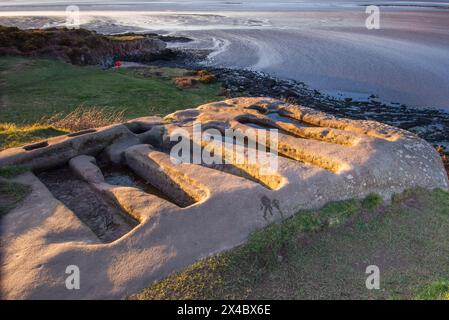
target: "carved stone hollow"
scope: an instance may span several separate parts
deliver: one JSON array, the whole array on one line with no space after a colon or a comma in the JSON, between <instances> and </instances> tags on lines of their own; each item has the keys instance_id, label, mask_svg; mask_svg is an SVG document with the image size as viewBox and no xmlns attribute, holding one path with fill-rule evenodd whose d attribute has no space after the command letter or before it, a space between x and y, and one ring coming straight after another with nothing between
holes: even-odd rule
<instances>
[{"instance_id":1,"label":"carved stone hollow","mask_svg":"<svg viewBox=\"0 0 449 320\"><path fill-rule=\"evenodd\" d=\"M198 260L242 244L252 232L263 228L274 221L287 218L302 209L318 208L331 201L365 197L375 192L388 200L393 194L415 187L448 189L448 181L440 156L428 143L409 132L376 122L341 119L307 108L267 98L237 98L172 113L164 118L146 117L107 127L88 130L0 152L0 165L25 165L33 170L12 180L32 186L32 192L21 205L1 218L1 293L3 298L65 299L92 298L122 298ZM261 174L258 164L236 163L217 165L174 163L169 154L174 142L169 139L180 127L191 133L194 123L201 123L202 128L224 132L228 129L268 128L278 130L278 169L270 174ZM80 269L80 290L69 290L66 286L66 269L71 264ZM200 143L197 148L208 148L207 143ZM222 157L229 151L224 147Z\"/></svg>"}]
</instances>

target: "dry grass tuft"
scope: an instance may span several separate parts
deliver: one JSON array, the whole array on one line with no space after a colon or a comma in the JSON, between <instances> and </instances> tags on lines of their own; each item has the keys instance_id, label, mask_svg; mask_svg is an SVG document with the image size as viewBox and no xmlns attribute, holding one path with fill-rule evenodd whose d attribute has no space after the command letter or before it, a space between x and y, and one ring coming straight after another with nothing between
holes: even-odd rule
<instances>
[{"instance_id":1,"label":"dry grass tuft","mask_svg":"<svg viewBox=\"0 0 449 320\"><path fill-rule=\"evenodd\" d=\"M180 88L190 88L195 86L198 82L198 80L194 77L189 76L185 77L179 77L175 78L175 85Z\"/></svg>"},{"instance_id":2,"label":"dry grass tuft","mask_svg":"<svg viewBox=\"0 0 449 320\"><path fill-rule=\"evenodd\" d=\"M22 146L22 145L35 142L59 135L67 134L69 130L55 128L54 126L48 125L35 124L31 125L18 125L10 123L0 123L0 151L9 148Z\"/></svg>"},{"instance_id":3,"label":"dry grass tuft","mask_svg":"<svg viewBox=\"0 0 449 320\"><path fill-rule=\"evenodd\" d=\"M196 86L196 84L200 83L205 84L211 84L216 82L217 80L215 76L208 71L206 70L199 70L201 71L186 72L183 76L179 76L175 78L175 85L180 88L192 88Z\"/></svg>"},{"instance_id":4,"label":"dry grass tuft","mask_svg":"<svg viewBox=\"0 0 449 320\"><path fill-rule=\"evenodd\" d=\"M206 70L199 70L201 71L197 71L197 76L199 77L199 81L202 83L208 84L213 83L217 81L216 77L208 71Z\"/></svg>"},{"instance_id":5,"label":"dry grass tuft","mask_svg":"<svg viewBox=\"0 0 449 320\"><path fill-rule=\"evenodd\" d=\"M53 126L53 127L65 129L74 132L91 128L107 126L113 124L123 122L125 122L124 111L112 111L106 108L88 107L80 106L68 114L60 113L54 115L50 117L44 118L40 121L40 123Z\"/></svg>"}]
</instances>

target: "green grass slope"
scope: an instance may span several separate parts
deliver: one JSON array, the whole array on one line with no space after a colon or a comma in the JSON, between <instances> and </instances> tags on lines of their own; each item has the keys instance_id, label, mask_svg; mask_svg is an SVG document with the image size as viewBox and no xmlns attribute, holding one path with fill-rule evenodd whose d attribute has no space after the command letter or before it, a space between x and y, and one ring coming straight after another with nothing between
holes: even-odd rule
<instances>
[{"instance_id":1,"label":"green grass slope","mask_svg":"<svg viewBox=\"0 0 449 320\"><path fill-rule=\"evenodd\" d=\"M138 299L334 299L449 299L449 268L449 193L444 191L415 190L396 196L391 205L382 205L377 197L370 197L363 201L347 201L330 204L319 210L300 212L282 223L271 225L266 229L253 235L246 245L223 254L203 260L149 287L131 298ZM380 270L380 290L367 290L365 283L367 278L366 269L368 265L377 265Z\"/></svg>"},{"instance_id":2,"label":"green grass slope","mask_svg":"<svg viewBox=\"0 0 449 320\"><path fill-rule=\"evenodd\" d=\"M132 118L157 114L165 115L179 109L195 107L201 104L223 98L218 96L220 89L220 84L198 84L195 88L181 89L176 86L171 76L175 71L165 68L157 75L146 75L134 69L113 69L103 70L98 67L92 66L81 67L54 60L32 59L13 57L1 57L0 62L0 87L1 91L0 104L0 122L4 123L27 124L32 124L38 121L43 117L62 112L68 113L81 105L86 106L106 107L116 111L124 110L126 118ZM183 70L175 69L178 73Z\"/></svg>"}]
</instances>

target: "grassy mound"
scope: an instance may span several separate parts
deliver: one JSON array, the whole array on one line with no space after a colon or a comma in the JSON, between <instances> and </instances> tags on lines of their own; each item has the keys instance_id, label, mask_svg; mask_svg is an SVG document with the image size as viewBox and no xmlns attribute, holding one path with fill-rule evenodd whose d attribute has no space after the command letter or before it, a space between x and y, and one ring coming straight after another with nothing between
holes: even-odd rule
<instances>
[{"instance_id":1,"label":"grassy mound","mask_svg":"<svg viewBox=\"0 0 449 320\"><path fill-rule=\"evenodd\" d=\"M163 41L164 37L156 34L134 35L133 34L110 36L103 35L91 30L83 29L52 28L36 29L20 29L16 27L8 27L0 25L0 56L10 55L28 57L40 57L56 59L78 65L112 65L114 60L118 59L122 60L131 59L134 61L151 61L159 59L166 59L177 55L174 51L167 49Z\"/></svg>"}]
</instances>

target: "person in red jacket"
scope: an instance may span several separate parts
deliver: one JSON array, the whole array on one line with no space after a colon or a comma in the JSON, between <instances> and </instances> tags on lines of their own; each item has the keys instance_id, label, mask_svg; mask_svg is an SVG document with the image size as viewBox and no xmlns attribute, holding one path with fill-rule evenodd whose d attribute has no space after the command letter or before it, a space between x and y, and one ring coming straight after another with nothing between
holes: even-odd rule
<instances>
[{"instance_id":1,"label":"person in red jacket","mask_svg":"<svg viewBox=\"0 0 449 320\"><path fill-rule=\"evenodd\" d=\"M114 64L115 69L116 68L120 68L121 66L121 62L118 60L116 60Z\"/></svg>"}]
</instances>

